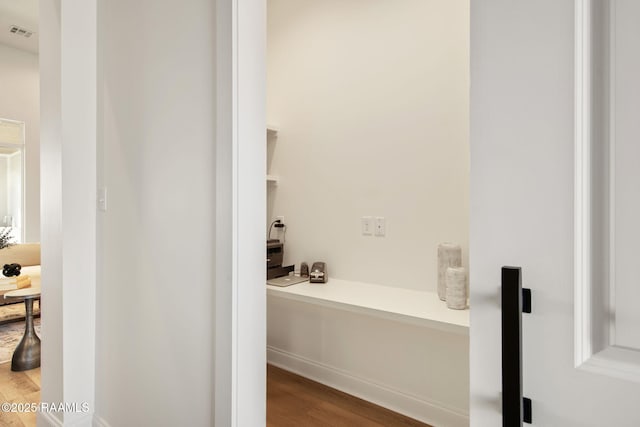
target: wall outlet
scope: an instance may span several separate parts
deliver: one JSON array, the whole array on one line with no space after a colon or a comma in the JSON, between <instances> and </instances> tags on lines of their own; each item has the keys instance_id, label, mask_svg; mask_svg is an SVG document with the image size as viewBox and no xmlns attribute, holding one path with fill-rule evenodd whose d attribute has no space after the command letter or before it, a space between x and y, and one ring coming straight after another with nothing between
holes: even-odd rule
<instances>
[{"instance_id":1,"label":"wall outlet","mask_svg":"<svg viewBox=\"0 0 640 427\"><path fill-rule=\"evenodd\" d=\"M285 224L285 217L283 216L276 216L275 220L276 219L277 220L281 220L279 221L283 224Z\"/></svg>"},{"instance_id":2,"label":"wall outlet","mask_svg":"<svg viewBox=\"0 0 640 427\"><path fill-rule=\"evenodd\" d=\"M365 216L361 218L361 234L367 236L373 235L373 218L370 216Z\"/></svg>"},{"instance_id":3,"label":"wall outlet","mask_svg":"<svg viewBox=\"0 0 640 427\"><path fill-rule=\"evenodd\" d=\"M386 233L386 221L384 217L376 217L375 220L375 235L380 237L384 237Z\"/></svg>"}]
</instances>

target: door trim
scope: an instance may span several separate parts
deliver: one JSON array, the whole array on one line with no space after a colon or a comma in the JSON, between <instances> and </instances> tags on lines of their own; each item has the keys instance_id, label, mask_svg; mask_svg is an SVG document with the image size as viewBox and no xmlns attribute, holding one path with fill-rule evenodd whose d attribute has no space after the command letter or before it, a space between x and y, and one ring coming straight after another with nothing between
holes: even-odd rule
<instances>
[{"instance_id":1,"label":"door trim","mask_svg":"<svg viewBox=\"0 0 640 427\"><path fill-rule=\"evenodd\" d=\"M97 71L97 31L98 5L96 0L41 0L40 5L41 172L41 250L42 282L47 284L42 289L42 299L47 305L47 310L43 311L43 333L47 338L42 341L42 364L41 399L45 402L87 403L89 409L87 413L64 413L64 425L84 425L90 422L95 410L96 211ZM62 413L38 413L38 422L47 425L63 425Z\"/></svg>"},{"instance_id":2,"label":"door trim","mask_svg":"<svg viewBox=\"0 0 640 427\"><path fill-rule=\"evenodd\" d=\"M265 284L266 148L266 0L216 0L216 191L215 324L214 411L215 425L234 426L262 426L266 419L266 288Z\"/></svg>"},{"instance_id":3,"label":"door trim","mask_svg":"<svg viewBox=\"0 0 640 427\"><path fill-rule=\"evenodd\" d=\"M601 2L590 0L575 0L575 125L574 276L574 366L580 369L617 378L640 382L640 351L615 346L615 276L614 263L615 211L614 162L615 136L613 95L615 56L614 36L616 0ZM606 144L602 150L607 158L599 164L595 152L601 144ZM594 212L593 206L604 203L607 207L604 215ZM602 177L607 182L597 182ZM604 299L606 304L596 304ZM602 253L595 255L599 249Z\"/></svg>"},{"instance_id":4,"label":"door trim","mask_svg":"<svg viewBox=\"0 0 640 427\"><path fill-rule=\"evenodd\" d=\"M591 232L590 228L591 220L590 214L591 194L589 183L591 172L591 160L589 154L589 149L591 142L591 83L591 70L590 15L591 11L590 0L575 0L575 140L574 155L575 159L574 206L574 271L575 327L574 336L575 358L575 366L579 368L592 354L591 329L591 295L592 281L591 272L588 267L591 261Z\"/></svg>"}]
</instances>

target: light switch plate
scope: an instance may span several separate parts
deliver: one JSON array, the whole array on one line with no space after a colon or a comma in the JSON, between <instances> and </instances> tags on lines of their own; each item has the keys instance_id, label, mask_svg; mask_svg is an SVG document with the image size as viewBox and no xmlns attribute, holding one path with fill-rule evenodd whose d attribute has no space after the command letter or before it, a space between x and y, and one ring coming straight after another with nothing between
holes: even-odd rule
<instances>
[{"instance_id":1,"label":"light switch plate","mask_svg":"<svg viewBox=\"0 0 640 427\"><path fill-rule=\"evenodd\" d=\"M375 220L375 235L380 237L384 237L386 233L386 221L384 217L376 217Z\"/></svg>"},{"instance_id":2,"label":"light switch plate","mask_svg":"<svg viewBox=\"0 0 640 427\"><path fill-rule=\"evenodd\" d=\"M365 236L369 236L373 235L373 218L370 216L365 216L361 218L361 234Z\"/></svg>"},{"instance_id":3,"label":"light switch plate","mask_svg":"<svg viewBox=\"0 0 640 427\"><path fill-rule=\"evenodd\" d=\"M105 187L99 187L97 193L97 201L98 209L103 212L106 212L107 208L107 188Z\"/></svg>"}]
</instances>

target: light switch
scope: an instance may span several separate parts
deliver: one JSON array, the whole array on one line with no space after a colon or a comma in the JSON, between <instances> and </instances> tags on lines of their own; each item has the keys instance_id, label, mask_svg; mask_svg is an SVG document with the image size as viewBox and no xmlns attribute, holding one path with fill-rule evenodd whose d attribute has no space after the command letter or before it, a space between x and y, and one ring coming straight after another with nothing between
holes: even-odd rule
<instances>
[{"instance_id":1,"label":"light switch","mask_svg":"<svg viewBox=\"0 0 640 427\"><path fill-rule=\"evenodd\" d=\"M370 216L365 216L361 218L361 231L362 235L369 236L373 235L373 218Z\"/></svg>"},{"instance_id":2,"label":"light switch","mask_svg":"<svg viewBox=\"0 0 640 427\"><path fill-rule=\"evenodd\" d=\"M107 208L107 188L105 187L99 187L97 193L97 201L98 209L103 212L106 212Z\"/></svg>"},{"instance_id":3,"label":"light switch","mask_svg":"<svg viewBox=\"0 0 640 427\"><path fill-rule=\"evenodd\" d=\"M384 217L376 217L375 220L375 235L377 236L384 237L386 233L386 221Z\"/></svg>"}]
</instances>

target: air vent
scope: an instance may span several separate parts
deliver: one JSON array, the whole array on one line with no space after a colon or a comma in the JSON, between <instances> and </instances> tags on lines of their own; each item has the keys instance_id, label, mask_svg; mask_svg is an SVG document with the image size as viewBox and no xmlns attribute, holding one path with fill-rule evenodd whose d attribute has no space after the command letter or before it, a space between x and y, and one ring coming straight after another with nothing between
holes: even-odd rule
<instances>
[{"instance_id":1,"label":"air vent","mask_svg":"<svg viewBox=\"0 0 640 427\"><path fill-rule=\"evenodd\" d=\"M16 35L21 36L27 38L31 37L33 35L33 31L14 25L10 27L10 32Z\"/></svg>"}]
</instances>

